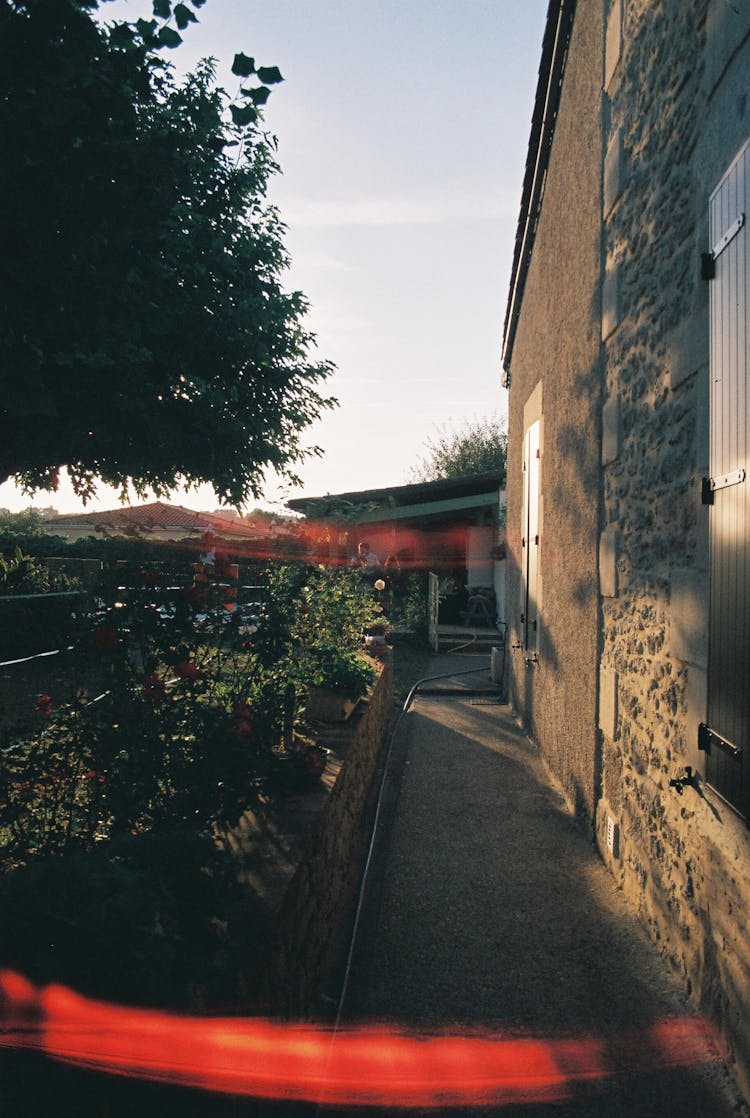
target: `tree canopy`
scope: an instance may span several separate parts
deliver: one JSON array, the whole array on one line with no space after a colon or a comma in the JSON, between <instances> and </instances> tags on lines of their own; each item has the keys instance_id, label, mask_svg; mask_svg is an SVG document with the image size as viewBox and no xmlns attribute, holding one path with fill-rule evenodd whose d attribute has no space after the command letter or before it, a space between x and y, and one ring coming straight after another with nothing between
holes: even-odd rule
<instances>
[{"instance_id":1,"label":"tree canopy","mask_svg":"<svg viewBox=\"0 0 750 1118\"><path fill-rule=\"evenodd\" d=\"M308 453L301 434L334 401L321 393L332 364L311 358L315 339L305 327L306 300L281 286L289 262L283 241L284 225L265 197L269 177L277 171L274 138L264 130L262 108L282 74L239 52L232 67L241 88L233 101L216 85L214 65L207 59L181 81L165 59L206 0L153 0L154 19L106 23L97 18L98 0L0 0L0 131L4 146L0 174L0 480L15 477L28 492L55 487L61 466L66 466L78 495L91 497L98 479L143 496L148 488L163 496L177 484L212 483L222 501L239 505L258 495L267 468L294 480L294 468Z\"/></svg>"},{"instance_id":2,"label":"tree canopy","mask_svg":"<svg viewBox=\"0 0 750 1118\"><path fill-rule=\"evenodd\" d=\"M437 436L426 441L424 454L410 472L409 480L413 482L423 482L498 470L502 472L501 486L505 484L507 449L507 435L504 422L497 416L489 416L471 421L464 421L460 426L453 428L446 426L439 428Z\"/></svg>"}]
</instances>

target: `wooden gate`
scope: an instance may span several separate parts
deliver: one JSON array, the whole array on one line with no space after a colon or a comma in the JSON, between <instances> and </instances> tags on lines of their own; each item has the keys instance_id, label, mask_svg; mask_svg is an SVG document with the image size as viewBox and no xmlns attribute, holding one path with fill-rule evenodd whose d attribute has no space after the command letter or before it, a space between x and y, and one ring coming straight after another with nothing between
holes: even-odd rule
<instances>
[{"instance_id":1,"label":"wooden gate","mask_svg":"<svg viewBox=\"0 0 750 1118\"><path fill-rule=\"evenodd\" d=\"M427 608L428 638L429 646L435 654L439 651L438 619L439 601L439 580L437 575L432 572L428 572L428 597Z\"/></svg>"}]
</instances>

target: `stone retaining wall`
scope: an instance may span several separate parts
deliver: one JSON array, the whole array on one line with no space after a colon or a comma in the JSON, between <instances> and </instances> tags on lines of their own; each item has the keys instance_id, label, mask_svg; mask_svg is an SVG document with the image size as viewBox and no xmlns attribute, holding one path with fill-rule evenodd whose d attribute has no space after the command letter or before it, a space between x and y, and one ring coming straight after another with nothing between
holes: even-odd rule
<instances>
[{"instance_id":1,"label":"stone retaining wall","mask_svg":"<svg viewBox=\"0 0 750 1118\"><path fill-rule=\"evenodd\" d=\"M294 1018L325 1017L338 993L338 970L346 951L369 835L369 822L374 795L376 774L387 742L392 706L392 666L389 660L363 709L352 717L358 719L339 774L282 903L267 955L260 966L257 1002L262 1011Z\"/></svg>"}]
</instances>

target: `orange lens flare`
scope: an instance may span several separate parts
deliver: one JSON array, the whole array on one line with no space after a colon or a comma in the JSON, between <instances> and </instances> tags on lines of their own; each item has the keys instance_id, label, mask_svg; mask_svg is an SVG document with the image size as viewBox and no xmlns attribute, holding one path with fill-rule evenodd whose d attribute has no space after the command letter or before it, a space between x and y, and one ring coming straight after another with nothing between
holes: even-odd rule
<instances>
[{"instance_id":1,"label":"orange lens flare","mask_svg":"<svg viewBox=\"0 0 750 1118\"><path fill-rule=\"evenodd\" d=\"M87 1069L236 1095L279 1100L310 1101L342 1106L437 1107L544 1102L570 1097L579 1083L604 1080L616 1072L641 1072L697 1064L719 1058L706 1023L695 1017L661 1020L644 1032L615 1039L510 1037L488 1032L422 1035L386 1027L358 1027L337 1032L311 1024L288 1024L260 1019L187 1017L151 1010L115 1006L85 998L60 985L36 988L16 972L0 971L0 1047L34 1050Z\"/></svg>"}]
</instances>

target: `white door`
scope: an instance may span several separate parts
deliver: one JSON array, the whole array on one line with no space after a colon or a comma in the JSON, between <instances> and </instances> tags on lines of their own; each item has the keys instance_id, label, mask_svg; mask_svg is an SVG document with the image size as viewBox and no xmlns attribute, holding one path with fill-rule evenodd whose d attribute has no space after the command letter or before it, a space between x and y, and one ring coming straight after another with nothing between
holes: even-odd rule
<instances>
[{"instance_id":1,"label":"white door","mask_svg":"<svg viewBox=\"0 0 750 1118\"><path fill-rule=\"evenodd\" d=\"M523 646L527 652L534 654L538 648L539 551L540 545L539 522L540 474L540 421L536 420L527 430L524 443L524 507L522 537L521 630Z\"/></svg>"}]
</instances>

